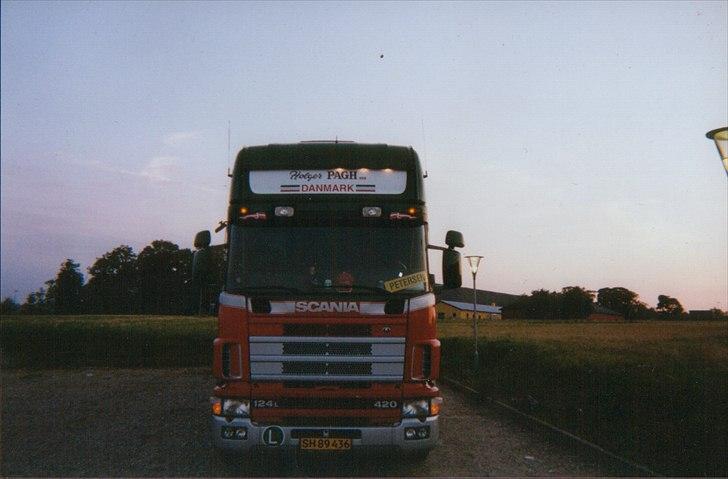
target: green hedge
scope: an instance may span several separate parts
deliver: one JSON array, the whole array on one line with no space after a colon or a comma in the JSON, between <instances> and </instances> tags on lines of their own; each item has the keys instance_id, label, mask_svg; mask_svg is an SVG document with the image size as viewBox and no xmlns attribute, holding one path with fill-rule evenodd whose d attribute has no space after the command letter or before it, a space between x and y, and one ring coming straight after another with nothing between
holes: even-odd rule
<instances>
[{"instance_id":1,"label":"green hedge","mask_svg":"<svg viewBox=\"0 0 728 479\"><path fill-rule=\"evenodd\" d=\"M478 374L472 372L472 340L457 337L443 339L442 362L443 374L471 385L482 394L511 404L523 411L545 420L662 473L673 475L728 475L726 414L728 410L725 364L710 365L694 358L668 356L656 363L636 352L628 355L600 347L550 343L541 344L515 340L481 340L479 344L480 362Z\"/></svg>"},{"instance_id":2,"label":"green hedge","mask_svg":"<svg viewBox=\"0 0 728 479\"><path fill-rule=\"evenodd\" d=\"M215 336L216 319L207 317L141 316L5 316L0 321L0 345L2 349L2 366L6 368L57 368L96 367L186 367L212 365L212 342Z\"/></svg>"}]
</instances>

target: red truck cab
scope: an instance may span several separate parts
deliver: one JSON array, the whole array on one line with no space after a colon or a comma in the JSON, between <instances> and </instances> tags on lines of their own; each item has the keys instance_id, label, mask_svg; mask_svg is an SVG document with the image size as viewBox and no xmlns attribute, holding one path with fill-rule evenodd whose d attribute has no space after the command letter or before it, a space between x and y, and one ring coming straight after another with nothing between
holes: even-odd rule
<instances>
[{"instance_id":1,"label":"red truck cab","mask_svg":"<svg viewBox=\"0 0 728 479\"><path fill-rule=\"evenodd\" d=\"M240 454L263 448L309 451L396 450L423 458L437 443L442 399L436 383L439 374L440 344L437 338L435 304L427 255L427 216L420 163L412 147L317 142L244 148L237 157L233 172L227 223L227 277L219 298L218 335L214 342L214 377L211 424L214 445L221 450ZM444 283L452 288L460 285L460 257L453 247L463 247L461 234L449 231L443 254Z\"/></svg>"}]
</instances>

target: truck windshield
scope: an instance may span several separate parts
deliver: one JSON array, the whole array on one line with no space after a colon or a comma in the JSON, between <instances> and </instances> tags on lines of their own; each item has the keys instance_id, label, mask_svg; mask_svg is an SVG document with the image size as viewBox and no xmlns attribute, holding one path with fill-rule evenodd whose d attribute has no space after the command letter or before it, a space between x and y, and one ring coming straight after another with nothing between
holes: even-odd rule
<instances>
[{"instance_id":1,"label":"truck windshield","mask_svg":"<svg viewBox=\"0 0 728 479\"><path fill-rule=\"evenodd\" d=\"M424 227L386 226L328 226L244 227L232 225L230 231L229 261L227 290L231 292L259 291L268 289L272 292L310 292L395 294L426 291L427 287Z\"/></svg>"}]
</instances>

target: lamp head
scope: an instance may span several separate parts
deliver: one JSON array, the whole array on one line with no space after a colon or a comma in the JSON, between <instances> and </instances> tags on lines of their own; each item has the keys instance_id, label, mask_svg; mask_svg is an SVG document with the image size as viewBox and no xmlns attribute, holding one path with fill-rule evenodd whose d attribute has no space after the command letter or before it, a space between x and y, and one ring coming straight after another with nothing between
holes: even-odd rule
<instances>
[{"instance_id":1,"label":"lamp head","mask_svg":"<svg viewBox=\"0 0 728 479\"><path fill-rule=\"evenodd\" d=\"M706 137L714 141L719 153L725 169L728 174L728 127L718 128L719 129L712 130L706 133Z\"/></svg>"},{"instance_id":2,"label":"lamp head","mask_svg":"<svg viewBox=\"0 0 728 479\"><path fill-rule=\"evenodd\" d=\"M470 256L466 256L467 261L468 260L471 271L474 276L477 273L480 261L483 259L483 256L472 255Z\"/></svg>"}]
</instances>

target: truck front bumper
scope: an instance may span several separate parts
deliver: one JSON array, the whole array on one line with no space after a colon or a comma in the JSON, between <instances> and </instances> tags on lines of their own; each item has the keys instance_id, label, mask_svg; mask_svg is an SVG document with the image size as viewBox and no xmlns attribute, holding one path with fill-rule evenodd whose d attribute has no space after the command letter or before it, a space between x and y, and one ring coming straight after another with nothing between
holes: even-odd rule
<instances>
[{"instance_id":1,"label":"truck front bumper","mask_svg":"<svg viewBox=\"0 0 728 479\"><path fill-rule=\"evenodd\" d=\"M381 449L387 451L397 449L403 452L411 451L416 452L430 450L436 446L439 435L439 427L438 416L429 417L422 421L416 418L404 419L396 426L386 427L328 427L256 425L248 418L235 418L231 420L217 416L212 416L211 427L214 446L226 452L235 453L244 453L257 448L274 449L298 449L300 437L313 433L322 437L352 437L352 451L376 450ZM429 426L428 437L420 439L405 439L405 431L409 428L417 429ZM223 437L223 428L245 428L245 439L227 439ZM276 439L274 445L266 444L273 435ZM274 434L267 430L272 427L276 429ZM266 442L264 435L269 438Z\"/></svg>"}]
</instances>

